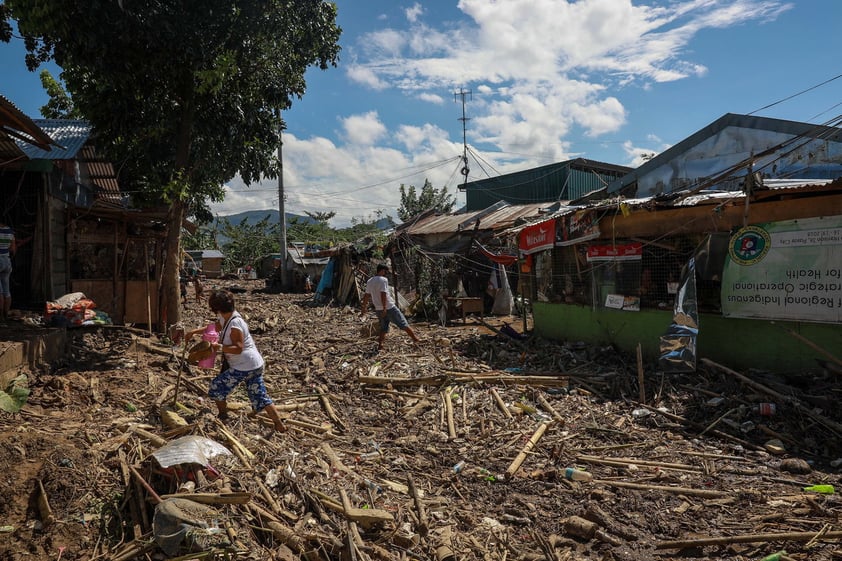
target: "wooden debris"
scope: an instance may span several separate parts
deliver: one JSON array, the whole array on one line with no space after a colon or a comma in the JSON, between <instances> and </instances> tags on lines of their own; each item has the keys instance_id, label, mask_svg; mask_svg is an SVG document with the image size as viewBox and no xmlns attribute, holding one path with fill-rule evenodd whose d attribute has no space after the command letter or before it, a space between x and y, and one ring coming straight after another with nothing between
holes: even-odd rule
<instances>
[{"instance_id":1,"label":"wooden debris","mask_svg":"<svg viewBox=\"0 0 842 561\"><path fill-rule=\"evenodd\" d=\"M50 526L52 524L56 521L53 511L50 505L48 497L43 485L43 482L39 479L37 482L38 487L37 492L37 504L41 521L44 527Z\"/></svg>"},{"instance_id":2,"label":"wooden debris","mask_svg":"<svg viewBox=\"0 0 842 561\"><path fill-rule=\"evenodd\" d=\"M513 417L507 406L505 404L499 394L495 388L491 388L489 391L494 399L495 403L500 411L501 411L507 419L512 419Z\"/></svg>"},{"instance_id":3,"label":"wooden debris","mask_svg":"<svg viewBox=\"0 0 842 561\"><path fill-rule=\"evenodd\" d=\"M787 541L796 542L808 542L817 536L817 532L783 532L779 533L765 533L704 538L664 541L656 543L655 549L681 549L691 547L702 547L714 545L723 545L739 543L763 543ZM820 536L825 540L833 540L842 538L842 531L825 532Z\"/></svg>"},{"instance_id":4,"label":"wooden debris","mask_svg":"<svg viewBox=\"0 0 842 561\"><path fill-rule=\"evenodd\" d=\"M546 431L550 424L549 422L542 422L524 447L515 459L507 469L506 474L508 478L511 478L519 468L528 455Z\"/></svg>"},{"instance_id":5,"label":"wooden debris","mask_svg":"<svg viewBox=\"0 0 842 561\"><path fill-rule=\"evenodd\" d=\"M252 498L251 493L239 492L227 492L225 493L197 493L181 494L163 495L159 498L164 499L175 497L184 498L199 503L211 505L220 504L232 504L241 505L249 503Z\"/></svg>"},{"instance_id":6,"label":"wooden debris","mask_svg":"<svg viewBox=\"0 0 842 561\"><path fill-rule=\"evenodd\" d=\"M690 375L653 376L654 366L604 347L531 338L524 346L475 326L429 327L416 320L417 333L427 342L444 335L450 343L436 347L444 366L427 349L419 353L402 333L390 336L377 356L359 345L359 313L293 296L254 292L238 296L238 306L251 325L267 364L266 385L291 430L277 434L265 414L252 418L240 387L230 401L231 416L223 425L216 422L206 391L213 372L182 371L177 404L168 408L187 423L152 414L171 404L180 366L170 347L156 355L109 346L120 329L74 331L74 364L31 377L32 394L21 415L0 418L6 446L0 448L5 473L42 481L57 522L36 533L0 529L0 558L26 550L50 557L49 547L72 535L80 537L64 557L132 560L163 557L152 535L153 502L177 495L220 505L219 538L235 548L194 552L196 558L226 555L281 560L397 561L474 559L488 561L576 561L587 558L648 559L657 557L656 543L681 537L704 539L713 527L722 535L777 536L809 531L810 539L790 540L785 546L797 559L833 557L839 496L804 492L805 485L836 483L830 462L842 456L834 429L803 412L804 407L834 422L841 420L833 399L838 390L823 373L814 389L767 372L752 372L755 387L719 368L704 368ZM213 457L207 465L157 467L149 452L182 434L201 435L224 444L235 454ZM759 558L783 544L731 542L706 546L705 559ZM9 520L23 519L37 498L7 493ZM791 454L778 458L758 450L769 437L781 440ZM595 478L590 482L567 482L565 467L585 467ZM762 401L778 402L776 416L761 416L749 406ZM95 367L72 372L83 353L97 361ZM792 459L814 459L809 473L790 475L804 468ZM114 509L100 507L110 497L119 497ZM100 528L123 528L121 535L100 532ZM206 305L193 317L206 323ZM538 434L548 416L553 426ZM630 414L640 406L653 414Z\"/></svg>"}]
</instances>

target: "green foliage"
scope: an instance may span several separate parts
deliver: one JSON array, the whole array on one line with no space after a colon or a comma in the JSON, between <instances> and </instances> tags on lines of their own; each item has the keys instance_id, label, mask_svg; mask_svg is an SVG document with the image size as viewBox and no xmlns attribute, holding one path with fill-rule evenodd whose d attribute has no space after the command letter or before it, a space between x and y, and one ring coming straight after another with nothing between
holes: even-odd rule
<instances>
[{"instance_id":1,"label":"green foliage","mask_svg":"<svg viewBox=\"0 0 842 561\"><path fill-rule=\"evenodd\" d=\"M47 104L40 108L40 112L43 117L47 119L83 119L84 117L81 113L74 105L72 100L62 85L46 70L42 70L39 76L43 87L50 99Z\"/></svg>"},{"instance_id":2,"label":"green foliage","mask_svg":"<svg viewBox=\"0 0 842 561\"><path fill-rule=\"evenodd\" d=\"M225 255L224 268L229 271L248 264L255 265L262 256L280 251L280 224L270 222L271 215L267 216L251 225L246 217L236 224L232 224L227 218L221 217L214 224L206 223L199 227L194 234L185 231L182 236L182 246L184 250L218 249ZM346 228L334 229L325 222L310 222L297 217L290 218L287 230L287 243L302 243L309 247L325 248L345 243L352 243L365 240L366 245L386 246L389 235L377 226L383 219L383 211L378 211L374 217L352 219L352 226ZM305 213L315 219L319 213Z\"/></svg>"},{"instance_id":3,"label":"green foliage","mask_svg":"<svg viewBox=\"0 0 842 561\"><path fill-rule=\"evenodd\" d=\"M305 214L317 222L327 224L330 220L336 216L336 211L324 212L313 212L305 211Z\"/></svg>"},{"instance_id":4,"label":"green foliage","mask_svg":"<svg viewBox=\"0 0 842 561\"><path fill-rule=\"evenodd\" d=\"M271 0L267 2L241 2L234 0L212 0L190 4L153 0L68 2L64 0L5 0L5 5L24 36L28 51L27 64L33 69L51 57L63 69L62 76L75 107L95 126L102 147L111 149L110 159L121 162L121 180L127 190L140 191L139 202L159 204L164 197L164 188L181 169L190 189L179 193L182 201L192 201L192 208L200 208L206 200L220 201L223 197L222 185L239 173L247 184L266 177L278 177L276 152L282 121L279 113L305 92L304 72L312 64L324 69L336 64L339 51L335 4L319 0Z\"/></svg>"},{"instance_id":5,"label":"green foliage","mask_svg":"<svg viewBox=\"0 0 842 561\"><path fill-rule=\"evenodd\" d=\"M398 210L398 217L404 222L424 211L431 209L441 213L446 213L451 211L455 203L455 196L448 194L446 186L439 190L434 188L426 178L420 194L416 194L416 187L411 185L407 187L403 184L400 184L401 204Z\"/></svg>"},{"instance_id":6,"label":"green foliage","mask_svg":"<svg viewBox=\"0 0 842 561\"><path fill-rule=\"evenodd\" d=\"M27 379L26 375L21 375L9 381L8 385L4 390L0 391L0 410L12 413L18 412L26 402L30 392L29 388L26 387Z\"/></svg>"},{"instance_id":7,"label":"green foliage","mask_svg":"<svg viewBox=\"0 0 842 561\"><path fill-rule=\"evenodd\" d=\"M209 217L208 201L219 202L224 198L223 185L238 174L246 184L278 176L280 169L277 153L283 121L280 113L306 92L305 72L313 65L324 70L336 65L340 48L336 4L321 0L205 0L201 2L175 2L155 0L5 0L0 6L0 39L9 39L9 17L14 19L27 47L26 65L32 70L52 58L62 69L61 76L77 110L91 122L104 156L119 164L122 190L133 193L135 206L169 204L169 223L177 227L189 213L203 220ZM180 228L168 232L161 293L168 320L179 321L178 284Z\"/></svg>"},{"instance_id":8,"label":"green foliage","mask_svg":"<svg viewBox=\"0 0 842 561\"><path fill-rule=\"evenodd\" d=\"M280 247L278 225L269 223L269 214L255 224L249 224L245 218L237 226L233 225L225 218L221 219L221 233L228 241L222 245L221 250L225 256L224 265L225 270L233 270L242 265L256 265L259 259L266 254L278 252Z\"/></svg>"},{"instance_id":9,"label":"green foliage","mask_svg":"<svg viewBox=\"0 0 842 561\"><path fill-rule=\"evenodd\" d=\"M207 226L200 226L195 233L184 232L182 235L182 249L187 250L216 249L218 246L216 242L215 229Z\"/></svg>"}]
</instances>

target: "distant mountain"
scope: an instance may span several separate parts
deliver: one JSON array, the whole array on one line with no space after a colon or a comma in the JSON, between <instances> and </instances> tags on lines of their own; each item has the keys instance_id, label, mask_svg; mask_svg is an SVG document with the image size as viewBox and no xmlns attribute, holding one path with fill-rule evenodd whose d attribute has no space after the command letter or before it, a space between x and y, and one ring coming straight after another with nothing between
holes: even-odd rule
<instances>
[{"instance_id":1,"label":"distant mountain","mask_svg":"<svg viewBox=\"0 0 842 561\"><path fill-rule=\"evenodd\" d=\"M279 210L252 210L230 215L220 215L221 218L225 218L234 226L239 225L244 218L247 224L254 224L269 216L269 224L275 224L279 223ZM286 213L287 227L292 219L297 219L298 223L308 224L312 224L318 221L306 215L299 215L290 213ZM387 230L394 228L395 224L390 217L384 217L375 222L376 227L380 230Z\"/></svg>"},{"instance_id":2,"label":"distant mountain","mask_svg":"<svg viewBox=\"0 0 842 561\"><path fill-rule=\"evenodd\" d=\"M238 225L245 219L247 224L255 224L269 215L269 224L279 224L279 210L258 210L246 211L239 213L230 215L220 216L221 218L225 218L233 225ZM289 213L285 213L286 217L287 226L289 226L291 219L296 219L300 223L316 223L316 220L308 216Z\"/></svg>"}]
</instances>

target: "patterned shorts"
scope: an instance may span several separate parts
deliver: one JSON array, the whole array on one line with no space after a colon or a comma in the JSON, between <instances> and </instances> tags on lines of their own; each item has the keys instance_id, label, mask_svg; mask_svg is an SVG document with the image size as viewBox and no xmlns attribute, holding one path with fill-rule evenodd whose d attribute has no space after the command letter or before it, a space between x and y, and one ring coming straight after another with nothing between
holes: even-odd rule
<instances>
[{"instance_id":1,"label":"patterned shorts","mask_svg":"<svg viewBox=\"0 0 842 561\"><path fill-rule=\"evenodd\" d=\"M273 400L268 396L263 377L263 366L256 369L248 371L237 370L230 367L216 376L210 383L208 393L209 397L217 401L224 401L227 397L241 382L245 382L248 396L253 410L257 413L267 406L273 404Z\"/></svg>"}]
</instances>

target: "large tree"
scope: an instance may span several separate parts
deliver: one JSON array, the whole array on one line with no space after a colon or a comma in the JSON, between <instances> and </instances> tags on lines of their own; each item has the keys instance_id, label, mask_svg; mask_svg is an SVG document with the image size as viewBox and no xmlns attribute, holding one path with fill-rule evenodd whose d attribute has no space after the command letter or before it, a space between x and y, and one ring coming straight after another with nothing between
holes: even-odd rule
<instances>
[{"instance_id":1,"label":"large tree","mask_svg":"<svg viewBox=\"0 0 842 561\"><path fill-rule=\"evenodd\" d=\"M178 277L181 224L189 214L209 220L208 202L223 199L222 185L239 173L246 183L277 176L279 169L276 152L283 123L281 113L306 92L305 71L313 65L323 69L337 65L340 29L336 24L336 5L317 0L16 0L7 0L1 13L15 19L28 48L27 63L33 71L42 62L52 59L63 69L61 76L76 108L91 122L103 149L111 148L110 157L119 165L121 185L138 194L136 203L169 204L169 226L161 296L163 318L170 324L180 320ZM8 22L0 22L0 38L8 33Z\"/></svg>"},{"instance_id":2,"label":"large tree","mask_svg":"<svg viewBox=\"0 0 842 561\"><path fill-rule=\"evenodd\" d=\"M451 211L455 203L455 198L447 192L446 185L439 190L433 187L429 180L425 178L425 182L421 190L420 194L416 192L415 186L411 185L407 187L401 183L400 187L401 203L397 211L398 216L402 221L406 221L420 213L427 210L432 209L442 213L446 213Z\"/></svg>"}]
</instances>

